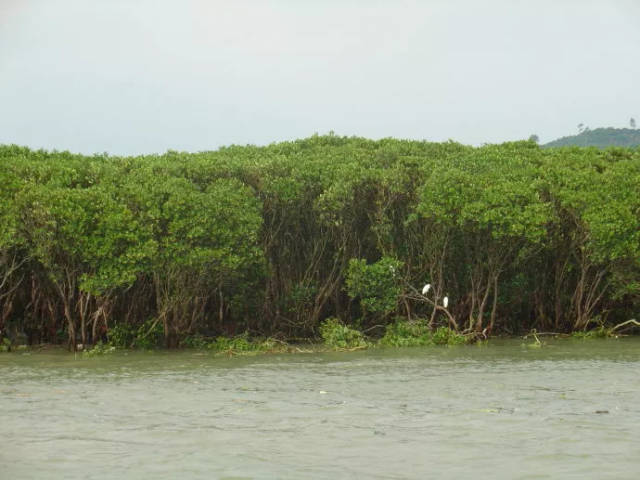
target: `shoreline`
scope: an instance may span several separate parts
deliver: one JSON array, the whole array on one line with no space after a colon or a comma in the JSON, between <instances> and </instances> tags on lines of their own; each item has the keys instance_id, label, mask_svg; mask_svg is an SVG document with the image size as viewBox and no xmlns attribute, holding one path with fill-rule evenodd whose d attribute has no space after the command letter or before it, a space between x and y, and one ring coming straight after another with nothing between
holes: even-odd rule
<instances>
[{"instance_id":1,"label":"shoreline","mask_svg":"<svg viewBox=\"0 0 640 480\"><path fill-rule=\"evenodd\" d=\"M523 347L530 348L543 348L550 346L548 342L565 341L571 342L599 340L616 340L624 338L635 338L640 336L635 334L601 335L581 335L549 332L535 333L530 332L524 335L501 335L466 343L406 345L385 345L379 341L370 341L365 344L351 347L336 347L309 339L308 343L299 342L293 343L278 341L268 346L265 342L259 343L252 343L249 347L218 349L210 345L197 347L189 346L174 348L157 347L153 348L117 347L107 344L98 344L83 350L79 344L76 352L67 349L64 345L48 343L35 345L21 345L13 346L8 350L0 350L0 353L13 354L65 353L86 358L114 354L143 353L190 353L222 357L269 355L285 354L289 355L334 353L338 352L345 353L361 351L415 349L420 350L424 349L462 347L483 347L496 346L505 341L510 342L520 340Z\"/></svg>"}]
</instances>

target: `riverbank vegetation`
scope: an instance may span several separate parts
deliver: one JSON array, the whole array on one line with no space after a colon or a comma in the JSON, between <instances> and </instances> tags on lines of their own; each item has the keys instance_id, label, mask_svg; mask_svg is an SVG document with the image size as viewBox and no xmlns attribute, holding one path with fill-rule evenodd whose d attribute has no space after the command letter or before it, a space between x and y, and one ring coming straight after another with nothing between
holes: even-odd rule
<instances>
[{"instance_id":1,"label":"riverbank vegetation","mask_svg":"<svg viewBox=\"0 0 640 480\"><path fill-rule=\"evenodd\" d=\"M516 334L530 331L568 333L610 327L637 316L640 305L640 152L636 149L542 148L530 141L480 147L388 139L376 141L327 135L259 147L227 147L211 152L122 157L38 151L16 146L0 146L0 331L15 343L58 343L92 345L100 341L119 346L187 346L198 338L250 336L288 341L331 336L353 349L367 335L392 345L419 341L437 343L436 338L482 338L497 333Z\"/></svg>"},{"instance_id":2,"label":"riverbank vegetation","mask_svg":"<svg viewBox=\"0 0 640 480\"><path fill-rule=\"evenodd\" d=\"M387 326L384 336L380 338L368 337L358 330L345 325L336 318L331 317L320 324L321 343L289 343L275 338L249 337L246 333L233 337L223 337L209 338L199 335L185 337L181 343L182 347L211 353L218 356L251 355L266 353L321 353L331 351L354 351L375 348L433 346L438 345L449 346L466 344L476 340L474 336L465 336L446 327L440 327L431 331L426 321L418 322L409 322L401 319ZM149 350L160 348L163 344L118 345L112 340L107 343L100 342L83 352L88 356L95 356L113 353L119 350L135 347L140 349ZM585 334L585 338L595 338Z\"/></svg>"}]
</instances>

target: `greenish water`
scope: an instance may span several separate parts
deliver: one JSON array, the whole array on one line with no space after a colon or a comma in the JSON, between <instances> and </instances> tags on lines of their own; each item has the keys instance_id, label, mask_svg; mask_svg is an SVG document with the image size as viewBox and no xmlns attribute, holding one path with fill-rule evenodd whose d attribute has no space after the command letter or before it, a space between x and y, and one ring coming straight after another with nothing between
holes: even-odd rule
<instances>
[{"instance_id":1,"label":"greenish water","mask_svg":"<svg viewBox=\"0 0 640 480\"><path fill-rule=\"evenodd\" d=\"M539 479L548 478L603 479L633 479L640 478L640 338L581 341L550 341L545 348L526 348L518 341L494 341L488 346L387 350L344 353L218 358L192 352L134 352L87 358L61 352L0 355L0 477L10 479L94 479L337 478Z\"/></svg>"}]
</instances>

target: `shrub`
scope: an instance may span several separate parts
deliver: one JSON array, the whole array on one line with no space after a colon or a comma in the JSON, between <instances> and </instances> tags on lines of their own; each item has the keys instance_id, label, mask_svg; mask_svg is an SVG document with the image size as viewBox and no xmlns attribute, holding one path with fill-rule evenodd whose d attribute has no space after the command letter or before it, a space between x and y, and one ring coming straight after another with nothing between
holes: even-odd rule
<instances>
[{"instance_id":1,"label":"shrub","mask_svg":"<svg viewBox=\"0 0 640 480\"><path fill-rule=\"evenodd\" d=\"M158 322L154 324L155 319L149 319L137 328L131 325L117 324L108 330L109 345L119 348L129 348L133 346L144 349L151 349L161 346L164 338L163 331L163 326Z\"/></svg>"},{"instance_id":2,"label":"shrub","mask_svg":"<svg viewBox=\"0 0 640 480\"><path fill-rule=\"evenodd\" d=\"M184 338L181 343L182 346L187 348L202 349L207 348L210 343L203 335L199 334L191 335Z\"/></svg>"},{"instance_id":3,"label":"shrub","mask_svg":"<svg viewBox=\"0 0 640 480\"><path fill-rule=\"evenodd\" d=\"M261 352L267 352L277 350L282 350L286 344L280 344L275 340L271 338L261 339L250 339L248 333L232 337L217 337L215 341L208 344L207 347L218 352L223 352L233 354L249 354Z\"/></svg>"},{"instance_id":4,"label":"shrub","mask_svg":"<svg viewBox=\"0 0 640 480\"><path fill-rule=\"evenodd\" d=\"M343 324L336 317L330 317L323 321L320 326L320 333L323 340L324 344L333 348L352 348L367 347L368 345L362 333Z\"/></svg>"},{"instance_id":5,"label":"shrub","mask_svg":"<svg viewBox=\"0 0 640 480\"><path fill-rule=\"evenodd\" d=\"M135 330L132 325L122 324L116 324L108 330L108 336L109 344L115 347L120 348L129 348L132 344L135 338Z\"/></svg>"},{"instance_id":6,"label":"shrub","mask_svg":"<svg viewBox=\"0 0 640 480\"><path fill-rule=\"evenodd\" d=\"M609 337L613 336L612 330L607 328L602 325L594 329L587 331L578 331L572 332L571 337L578 339L585 339L602 338Z\"/></svg>"},{"instance_id":7,"label":"shrub","mask_svg":"<svg viewBox=\"0 0 640 480\"><path fill-rule=\"evenodd\" d=\"M215 342L210 344L209 348L220 351L245 352L255 350L255 345L250 341L247 333L233 337L225 337L221 336L216 338Z\"/></svg>"},{"instance_id":8,"label":"shrub","mask_svg":"<svg viewBox=\"0 0 640 480\"><path fill-rule=\"evenodd\" d=\"M403 347L407 347L429 345L433 344L429 327L423 322L413 322L399 319L391 324L387 325L384 336L380 339L380 344L384 346Z\"/></svg>"},{"instance_id":9,"label":"shrub","mask_svg":"<svg viewBox=\"0 0 640 480\"><path fill-rule=\"evenodd\" d=\"M90 349L83 352L83 355L90 357L112 353L116 351L116 347L112 345L108 344L104 344L100 341Z\"/></svg>"},{"instance_id":10,"label":"shrub","mask_svg":"<svg viewBox=\"0 0 640 480\"><path fill-rule=\"evenodd\" d=\"M443 326L438 328L432 332L429 328L427 324L422 321L413 322L405 320L399 319L386 327L385 335L380 339L380 344L384 346L401 347L407 347L433 345L455 345L467 343L466 337L449 328Z\"/></svg>"},{"instance_id":11,"label":"shrub","mask_svg":"<svg viewBox=\"0 0 640 480\"><path fill-rule=\"evenodd\" d=\"M451 329L443 326L438 328L433 332L432 336L432 340L434 344L439 345L456 345L463 344L467 342L467 338L463 335L462 335Z\"/></svg>"},{"instance_id":12,"label":"shrub","mask_svg":"<svg viewBox=\"0 0 640 480\"><path fill-rule=\"evenodd\" d=\"M365 259L350 259L345 280L347 294L352 298L360 298L361 305L369 312L384 314L388 314L396 309L398 298L401 292L399 271L404 264L394 258L384 257L377 262L368 265Z\"/></svg>"},{"instance_id":13,"label":"shrub","mask_svg":"<svg viewBox=\"0 0 640 480\"><path fill-rule=\"evenodd\" d=\"M152 318L143 323L137 330L134 343L136 347L144 349L150 349L157 348L163 345L164 335L163 325Z\"/></svg>"}]
</instances>

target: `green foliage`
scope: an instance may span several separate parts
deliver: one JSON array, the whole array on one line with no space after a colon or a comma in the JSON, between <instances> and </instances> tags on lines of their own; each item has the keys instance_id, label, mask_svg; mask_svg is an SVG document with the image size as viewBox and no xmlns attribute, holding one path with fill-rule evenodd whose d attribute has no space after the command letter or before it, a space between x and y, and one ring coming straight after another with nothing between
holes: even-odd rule
<instances>
[{"instance_id":1,"label":"green foliage","mask_svg":"<svg viewBox=\"0 0 640 480\"><path fill-rule=\"evenodd\" d=\"M249 354L272 351L278 348L278 343L274 340L270 338L262 339L250 339L248 333L246 333L233 337L217 337L214 342L210 343L207 347L219 353L230 354Z\"/></svg>"},{"instance_id":2,"label":"green foliage","mask_svg":"<svg viewBox=\"0 0 640 480\"><path fill-rule=\"evenodd\" d=\"M181 346L188 348L201 349L208 348L210 343L204 336L199 334L191 335L184 338L181 342Z\"/></svg>"},{"instance_id":3,"label":"green foliage","mask_svg":"<svg viewBox=\"0 0 640 480\"><path fill-rule=\"evenodd\" d=\"M241 335L229 338L230 337L217 337L215 341L211 344L209 348L219 351L242 352L254 351L257 347L250 340L247 333Z\"/></svg>"},{"instance_id":4,"label":"green foliage","mask_svg":"<svg viewBox=\"0 0 640 480\"><path fill-rule=\"evenodd\" d=\"M586 331L575 331L571 333L571 337L577 339L587 339L602 338L613 337L614 335L613 331L609 328L601 325L593 329Z\"/></svg>"},{"instance_id":5,"label":"green foliage","mask_svg":"<svg viewBox=\"0 0 640 480\"><path fill-rule=\"evenodd\" d=\"M117 348L127 348L131 347L134 341L136 334L136 329L131 325L119 323L120 324L113 325L108 331L108 335L109 345L113 346Z\"/></svg>"},{"instance_id":6,"label":"green foliage","mask_svg":"<svg viewBox=\"0 0 640 480\"><path fill-rule=\"evenodd\" d=\"M83 351L83 355L88 357L99 356L116 352L116 347L112 345L108 344L104 344L100 341L90 349Z\"/></svg>"},{"instance_id":7,"label":"green foliage","mask_svg":"<svg viewBox=\"0 0 640 480\"><path fill-rule=\"evenodd\" d=\"M544 147L580 146L583 147L592 146L601 148L605 148L613 146L628 147L635 147L640 146L640 131L633 128L597 128L593 130L586 129L577 135L563 137L550 142L544 145Z\"/></svg>"},{"instance_id":8,"label":"green foliage","mask_svg":"<svg viewBox=\"0 0 640 480\"><path fill-rule=\"evenodd\" d=\"M375 263L368 265L364 259L350 259L345 280L347 292L351 298L360 298L360 302L367 311L386 314L395 310L401 290L400 279L400 270L403 264L398 260L388 257L384 257Z\"/></svg>"},{"instance_id":9,"label":"green foliage","mask_svg":"<svg viewBox=\"0 0 640 480\"><path fill-rule=\"evenodd\" d=\"M153 349L163 346L164 334L162 325L154 319L150 318L138 327L134 341L134 346L143 349Z\"/></svg>"},{"instance_id":10,"label":"green foliage","mask_svg":"<svg viewBox=\"0 0 640 480\"><path fill-rule=\"evenodd\" d=\"M332 348L341 349L366 348L368 345L362 333L345 325L336 318L332 317L324 320L320 326L320 333L323 340L324 344Z\"/></svg>"},{"instance_id":11,"label":"green foliage","mask_svg":"<svg viewBox=\"0 0 640 480\"><path fill-rule=\"evenodd\" d=\"M223 354L240 355L262 353L286 350L286 343L277 341L271 338L251 338L247 332L243 334L231 337L221 336L211 339L199 334L191 335L184 338L181 342L181 346L186 348L203 349L213 350L216 354Z\"/></svg>"},{"instance_id":12,"label":"green foliage","mask_svg":"<svg viewBox=\"0 0 640 480\"><path fill-rule=\"evenodd\" d=\"M640 150L625 148L540 148L533 140L475 147L457 144L316 135L310 138L264 146L234 146L193 154L177 152L136 157L84 156L61 152L36 151L13 145L0 146L0 296L5 334L29 331L29 337L38 342L96 343L107 324L111 346L152 348L159 345L200 347L209 343L202 335L223 335L244 330L283 338L307 338L316 334L322 318L341 317L324 325L330 344L362 346L364 339L356 329L383 325L396 316L425 317L434 325L446 325L468 332L584 331L598 315L607 320L605 328L637 313L640 299ZM385 333L385 342L398 345L426 342L426 334L416 326L393 324ZM429 341L456 342L457 337L436 330ZM427 281L433 285L428 298L415 293ZM444 295L450 299L447 311L441 308ZM246 348L240 339L232 350Z\"/></svg>"},{"instance_id":13,"label":"green foliage","mask_svg":"<svg viewBox=\"0 0 640 480\"><path fill-rule=\"evenodd\" d=\"M457 345L467 343L466 337L446 327L440 327L433 331L428 326L424 321L415 321L411 322L399 319L392 324L390 324L386 327L385 334L380 340L381 346L404 347L424 346L433 345Z\"/></svg>"},{"instance_id":14,"label":"green foliage","mask_svg":"<svg viewBox=\"0 0 640 480\"><path fill-rule=\"evenodd\" d=\"M399 347L409 347L431 345L433 344L431 332L427 324L423 321L410 322L402 319L398 319L393 323L387 325L384 336L380 340L380 344L384 346Z\"/></svg>"},{"instance_id":15,"label":"green foliage","mask_svg":"<svg viewBox=\"0 0 640 480\"><path fill-rule=\"evenodd\" d=\"M137 327L132 325L124 324L117 324L108 330L108 345L118 348L127 348L134 347L144 349L152 349L162 346L164 339L162 325L154 319L152 317Z\"/></svg>"},{"instance_id":16,"label":"green foliage","mask_svg":"<svg viewBox=\"0 0 640 480\"><path fill-rule=\"evenodd\" d=\"M458 345L462 344L467 343L467 338L464 336L446 327L439 327L433 332L432 339L434 344L439 345Z\"/></svg>"}]
</instances>

